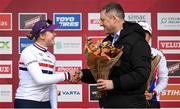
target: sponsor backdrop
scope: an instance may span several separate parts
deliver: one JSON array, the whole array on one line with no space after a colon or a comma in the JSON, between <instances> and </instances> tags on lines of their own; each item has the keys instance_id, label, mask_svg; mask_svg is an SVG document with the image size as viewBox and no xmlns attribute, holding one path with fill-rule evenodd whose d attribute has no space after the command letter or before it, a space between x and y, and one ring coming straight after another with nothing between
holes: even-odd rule
<instances>
[{"instance_id":1,"label":"sponsor backdrop","mask_svg":"<svg viewBox=\"0 0 180 109\"><path fill-rule=\"evenodd\" d=\"M49 18L52 19L54 24L62 24L57 30L57 36L55 39L56 44L48 49L56 55L57 63L56 72L61 73L73 68L77 68L79 69L87 67L85 59L84 47L87 37L94 38L95 41L104 37L103 28L99 26L99 11L101 7L112 1L121 3L125 11L125 19L133 22L144 21L149 23L153 29L153 33L152 46L159 48L165 55L168 61L167 63L169 70L169 84L167 88L161 95L161 103L162 107L176 107L180 108L180 37L180 0L69 0L28 0L1 0L0 7L0 108L13 108L13 102L16 90L18 86L18 63L19 57L23 49L34 42L26 38L26 35L30 30L34 23L40 20ZM95 97L96 91L96 85L92 84L89 85L81 82L78 84L68 84L64 82L57 85L58 95L58 107L61 108L98 108L98 102Z\"/></svg>"}]
</instances>

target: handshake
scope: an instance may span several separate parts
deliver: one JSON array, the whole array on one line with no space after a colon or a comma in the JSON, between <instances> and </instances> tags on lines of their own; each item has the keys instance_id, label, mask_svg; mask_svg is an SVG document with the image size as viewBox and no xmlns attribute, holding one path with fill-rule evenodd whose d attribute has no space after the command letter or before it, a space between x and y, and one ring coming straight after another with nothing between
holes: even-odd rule
<instances>
[{"instance_id":1,"label":"handshake","mask_svg":"<svg viewBox=\"0 0 180 109\"><path fill-rule=\"evenodd\" d=\"M72 83L78 83L81 79L83 75L82 71L80 70L76 70L72 69L74 70L70 70L69 75L70 73L70 80L68 80Z\"/></svg>"}]
</instances>

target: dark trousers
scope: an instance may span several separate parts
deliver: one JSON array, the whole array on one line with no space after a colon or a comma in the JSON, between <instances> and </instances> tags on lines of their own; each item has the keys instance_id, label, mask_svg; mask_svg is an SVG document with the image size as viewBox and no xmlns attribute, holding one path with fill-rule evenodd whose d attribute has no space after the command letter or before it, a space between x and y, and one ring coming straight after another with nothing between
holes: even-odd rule
<instances>
[{"instance_id":1,"label":"dark trousers","mask_svg":"<svg viewBox=\"0 0 180 109\"><path fill-rule=\"evenodd\" d=\"M148 108L151 108L160 109L160 102L158 101L148 101Z\"/></svg>"},{"instance_id":2,"label":"dark trousers","mask_svg":"<svg viewBox=\"0 0 180 109\"><path fill-rule=\"evenodd\" d=\"M100 99L99 100L99 106L102 108L144 108L148 107L146 105L146 100L144 94L140 95L109 95L105 96Z\"/></svg>"},{"instance_id":3,"label":"dark trousers","mask_svg":"<svg viewBox=\"0 0 180 109\"><path fill-rule=\"evenodd\" d=\"M30 100L19 99L15 99L14 104L14 108L51 108L50 101L42 102Z\"/></svg>"}]
</instances>

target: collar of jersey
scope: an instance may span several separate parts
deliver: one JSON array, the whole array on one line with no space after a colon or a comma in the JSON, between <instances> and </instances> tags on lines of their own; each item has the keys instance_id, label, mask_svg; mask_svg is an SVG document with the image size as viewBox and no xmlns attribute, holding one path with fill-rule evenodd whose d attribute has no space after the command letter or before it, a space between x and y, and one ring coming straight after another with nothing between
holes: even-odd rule
<instances>
[{"instance_id":1,"label":"collar of jersey","mask_svg":"<svg viewBox=\"0 0 180 109\"><path fill-rule=\"evenodd\" d=\"M47 52L47 47L43 47L43 46L36 42L34 44L35 47L44 52Z\"/></svg>"}]
</instances>

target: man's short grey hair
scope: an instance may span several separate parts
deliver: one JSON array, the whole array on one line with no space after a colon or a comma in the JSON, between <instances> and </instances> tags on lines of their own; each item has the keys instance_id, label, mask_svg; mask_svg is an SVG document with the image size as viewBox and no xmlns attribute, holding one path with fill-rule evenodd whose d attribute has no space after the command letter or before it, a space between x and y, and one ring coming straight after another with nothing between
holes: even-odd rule
<instances>
[{"instance_id":1,"label":"man's short grey hair","mask_svg":"<svg viewBox=\"0 0 180 109\"><path fill-rule=\"evenodd\" d=\"M112 12L116 12L116 16L120 18L120 19L124 19L125 16L124 11L121 5L117 3L109 3L108 5L104 6L101 10L101 11L105 11L105 13L109 13L108 14Z\"/></svg>"}]
</instances>

